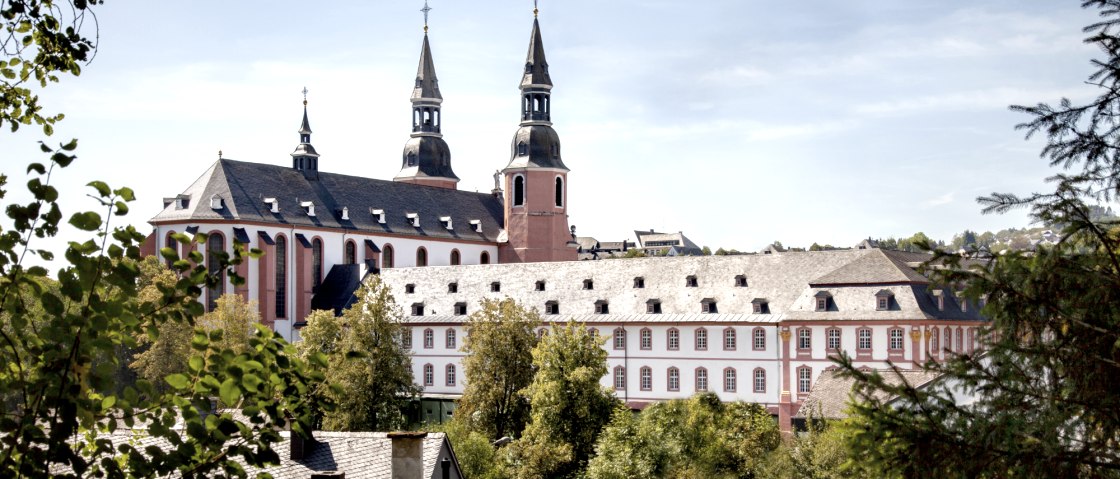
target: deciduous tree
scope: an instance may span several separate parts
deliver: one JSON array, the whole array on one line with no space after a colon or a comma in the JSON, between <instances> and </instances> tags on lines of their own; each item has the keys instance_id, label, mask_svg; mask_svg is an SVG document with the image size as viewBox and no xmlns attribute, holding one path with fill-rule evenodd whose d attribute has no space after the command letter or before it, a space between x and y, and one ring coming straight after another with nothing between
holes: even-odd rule
<instances>
[{"instance_id":1,"label":"deciduous tree","mask_svg":"<svg viewBox=\"0 0 1120 479\"><path fill-rule=\"evenodd\" d=\"M458 404L456 416L468 421L473 430L479 431L492 440L506 436L519 437L529 416L529 403L527 398L519 393L533 381L534 370L532 351L538 342L534 330L542 323L537 311L525 309L511 299L499 300L483 299L480 309L471 315L466 325L466 336L462 350L466 355L463 360L466 382L463 395Z\"/></svg>"}]
</instances>

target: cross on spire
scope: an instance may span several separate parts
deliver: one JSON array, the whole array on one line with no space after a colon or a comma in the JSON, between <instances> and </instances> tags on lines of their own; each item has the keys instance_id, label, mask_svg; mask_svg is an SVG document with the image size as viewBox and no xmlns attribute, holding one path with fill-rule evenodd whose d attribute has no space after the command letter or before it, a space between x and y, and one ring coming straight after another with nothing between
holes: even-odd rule
<instances>
[{"instance_id":1,"label":"cross on spire","mask_svg":"<svg viewBox=\"0 0 1120 479\"><path fill-rule=\"evenodd\" d=\"M424 32L427 33L428 31L428 21L429 13L432 9L428 4L427 0L424 1L424 7L420 10L424 15Z\"/></svg>"},{"instance_id":2,"label":"cross on spire","mask_svg":"<svg viewBox=\"0 0 1120 479\"><path fill-rule=\"evenodd\" d=\"M307 104L307 95L309 91L306 87L303 87L302 91L303 97L303 102L306 107Z\"/></svg>"}]
</instances>

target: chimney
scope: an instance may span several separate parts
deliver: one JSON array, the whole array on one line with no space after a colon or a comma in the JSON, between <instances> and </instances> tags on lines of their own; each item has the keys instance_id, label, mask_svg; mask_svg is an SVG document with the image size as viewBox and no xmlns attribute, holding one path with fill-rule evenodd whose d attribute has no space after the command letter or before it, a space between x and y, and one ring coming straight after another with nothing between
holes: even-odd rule
<instances>
[{"instance_id":1,"label":"chimney","mask_svg":"<svg viewBox=\"0 0 1120 479\"><path fill-rule=\"evenodd\" d=\"M306 455L310 453L314 443L313 431L308 430L308 437L305 438L291 428L292 419L289 419L289 459L293 461L302 461Z\"/></svg>"},{"instance_id":2,"label":"chimney","mask_svg":"<svg viewBox=\"0 0 1120 479\"><path fill-rule=\"evenodd\" d=\"M310 475L310 479L345 479L345 473L338 471L318 471L314 472Z\"/></svg>"},{"instance_id":3,"label":"chimney","mask_svg":"<svg viewBox=\"0 0 1120 479\"><path fill-rule=\"evenodd\" d=\"M392 448L391 479L421 479L425 478L423 463L423 441L428 432L391 432L387 435L391 440Z\"/></svg>"}]
</instances>

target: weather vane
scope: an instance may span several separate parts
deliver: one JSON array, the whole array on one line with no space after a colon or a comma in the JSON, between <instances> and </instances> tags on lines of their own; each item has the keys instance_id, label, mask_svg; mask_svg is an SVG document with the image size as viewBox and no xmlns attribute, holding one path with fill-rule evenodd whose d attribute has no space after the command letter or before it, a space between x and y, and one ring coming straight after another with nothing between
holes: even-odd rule
<instances>
[{"instance_id":1,"label":"weather vane","mask_svg":"<svg viewBox=\"0 0 1120 479\"><path fill-rule=\"evenodd\" d=\"M307 104L307 99L308 89L305 87L304 86L302 90L303 98L303 102L306 107Z\"/></svg>"},{"instance_id":2,"label":"weather vane","mask_svg":"<svg viewBox=\"0 0 1120 479\"><path fill-rule=\"evenodd\" d=\"M428 19L429 13L432 9L429 6L427 0L424 1L424 7L419 11L422 11L424 15L424 32L427 33L428 31Z\"/></svg>"}]
</instances>

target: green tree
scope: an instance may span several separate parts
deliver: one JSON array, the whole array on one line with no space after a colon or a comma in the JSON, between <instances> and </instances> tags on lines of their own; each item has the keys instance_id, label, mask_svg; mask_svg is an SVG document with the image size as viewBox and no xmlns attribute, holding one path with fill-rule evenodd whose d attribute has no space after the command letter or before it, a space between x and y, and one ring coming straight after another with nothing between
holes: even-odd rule
<instances>
[{"instance_id":1,"label":"green tree","mask_svg":"<svg viewBox=\"0 0 1120 479\"><path fill-rule=\"evenodd\" d=\"M324 411L323 427L330 430L355 431L382 431L406 427L406 410L421 390L413 381L410 353L400 342L402 314L389 289L377 276L371 276L355 294L360 299L337 319L327 312L315 312L307 318L305 343L301 346L304 357L316 354L314 348L327 353L329 366L325 377L331 385L312 392L312 397L331 397L337 406L333 411Z\"/></svg>"},{"instance_id":2,"label":"green tree","mask_svg":"<svg viewBox=\"0 0 1120 479\"><path fill-rule=\"evenodd\" d=\"M950 266L930 272L942 283L967 285L965 295L975 302L987 295L983 313L991 322L982 336L983 355L961 355L929 369L946 374L940 382L919 390L905 385L889 386L878 376L861 373L846 362L847 372L859 380L857 416L864 421L852 433L852 447L861 451L860 459L893 476L976 477L1120 477L1120 398L1114 386L1120 379L1120 278L1120 243L1109 231L1116 222L1092 219L1089 205L1120 194L1120 167L1115 152L1120 145L1120 35L1120 0L1088 0L1081 6L1098 10L1102 20L1086 27L1087 42L1099 46L1105 57L1092 62L1097 69L1088 82L1100 89L1098 97L1080 106L1065 98L1057 105L1016 106L1011 109L1031 116L1019 129L1048 139L1041 156L1064 170L1050 179L1055 191L1026 195L995 193L980 200L987 212L1003 212L1016 208L1028 208L1034 222L1061 226L1062 243L1027 254L1011 251L968 269L954 266L955 256L940 254L934 258ZM900 398L886 407L882 395Z\"/></svg>"},{"instance_id":3,"label":"green tree","mask_svg":"<svg viewBox=\"0 0 1120 479\"><path fill-rule=\"evenodd\" d=\"M708 246L704 246L701 251L703 256L710 256L712 255L712 251Z\"/></svg>"},{"instance_id":4,"label":"green tree","mask_svg":"<svg viewBox=\"0 0 1120 479\"><path fill-rule=\"evenodd\" d=\"M660 438L652 437L641 425L640 416L625 407L620 407L615 410L610 422L603 430L596 444L595 456L590 460L587 471L587 477L591 479L653 479L665 477L668 462L670 458L668 452Z\"/></svg>"},{"instance_id":5,"label":"green tree","mask_svg":"<svg viewBox=\"0 0 1120 479\"><path fill-rule=\"evenodd\" d=\"M455 450L456 458L465 477L469 478L490 479L504 479L512 476L506 465L503 450L496 449L489 438L481 432L474 429L457 413L451 420L440 424L431 424L424 427L430 431L442 431L446 433Z\"/></svg>"},{"instance_id":6,"label":"green tree","mask_svg":"<svg viewBox=\"0 0 1120 479\"><path fill-rule=\"evenodd\" d=\"M533 364L537 371L532 383L524 392L530 398L531 412L530 421L521 438L510 445L510 457L518 478L551 478L574 477L584 469L594 450L594 444L602 428L609 422L612 412L619 402L610 391L600 385L600 380L607 373L606 352L602 347L603 339L578 323L570 323L564 326L554 326L533 350Z\"/></svg>"},{"instance_id":7,"label":"green tree","mask_svg":"<svg viewBox=\"0 0 1120 479\"><path fill-rule=\"evenodd\" d=\"M479 431L492 440L506 436L519 437L528 419L529 409L528 399L519 393L531 384L534 374L532 351L538 340L533 330L542 323L536 310L526 310L510 298L499 301L483 299L479 310L471 315L466 325L466 336L462 350L466 355L463 360L466 384L455 415L468 421L473 430Z\"/></svg>"},{"instance_id":8,"label":"green tree","mask_svg":"<svg viewBox=\"0 0 1120 479\"><path fill-rule=\"evenodd\" d=\"M856 479L877 476L871 471L867 471L861 468L855 454L847 447L847 429L849 420L833 421L813 420L808 423L808 431L783 439L781 446L769 454L758 476L762 479Z\"/></svg>"}]
</instances>

